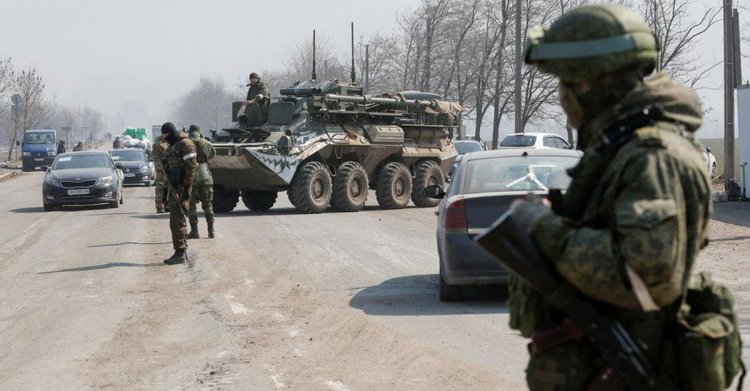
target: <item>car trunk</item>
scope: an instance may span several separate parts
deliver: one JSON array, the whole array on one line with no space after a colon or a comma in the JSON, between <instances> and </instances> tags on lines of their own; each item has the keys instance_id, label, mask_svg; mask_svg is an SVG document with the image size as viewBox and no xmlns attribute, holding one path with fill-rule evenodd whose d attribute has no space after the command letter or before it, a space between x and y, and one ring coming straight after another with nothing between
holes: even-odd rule
<instances>
[{"instance_id":1,"label":"car trunk","mask_svg":"<svg viewBox=\"0 0 750 391\"><path fill-rule=\"evenodd\" d=\"M528 194L528 191L518 191L514 192L505 192L470 194L464 197L466 216L469 234L472 237L480 233L482 229L488 228L493 223L506 211L509 209L511 203L517 198L521 198Z\"/></svg>"}]
</instances>

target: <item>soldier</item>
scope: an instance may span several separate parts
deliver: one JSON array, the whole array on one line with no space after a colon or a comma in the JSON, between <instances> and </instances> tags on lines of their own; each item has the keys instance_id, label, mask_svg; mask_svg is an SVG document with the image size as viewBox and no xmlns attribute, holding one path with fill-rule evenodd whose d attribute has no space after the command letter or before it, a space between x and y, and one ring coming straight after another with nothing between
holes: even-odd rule
<instances>
[{"instance_id":1,"label":"soldier","mask_svg":"<svg viewBox=\"0 0 750 391\"><path fill-rule=\"evenodd\" d=\"M537 27L529 31L525 52L526 62L559 78L560 103L570 123L577 131L579 148L586 152L579 164L569 171L572 181L558 213L552 211L542 199L516 200L511 207L513 217L529 234L542 253L553 263L561 276L581 294L593 300L598 309L622 323L655 368L663 374L674 373L667 367L677 361L676 357L664 356L663 339L671 332L686 284L699 250L707 244L706 229L712 212L710 184L694 134L702 122L701 103L693 91L674 82L663 72L645 80L655 67L658 46L653 34L641 18L626 8L604 4L578 8L560 17L546 30ZM581 390L608 375L602 358L586 339L571 338L549 346L540 353L531 348L526 377L530 390ZM525 337L559 328L564 316L519 277L512 274L509 281L509 304L511 327L520 330Z\"/></svg>"},{"instance_id":2,"label":"soldier","mask_svg":"<svg viewBox=\"0 0 750 391\"><path fill-rule=\"evenodd\" d=\"M265 122L267 118L270 102L270 91L266 83L261 80L257 73L254 72L250 73L248 82L245 86L249 87L246 100L239 113L244 113L247 107L255 103L259 105L262 121Z\"/></svg>"},{"instance_id":3,"label":"soldier","mask_svg":"<svg viewBox=\"0 0 750 391\"><path fill-rule=\"evenodd\" d=\"M162 160L164 157L169 144L165 140L163 136L159 135L154 141L151 154L154 161L155 169L155 196L154 200L157 213L164 213L168 208L166 196L167 190L165 179L165 173L162 164Z\"/></svg>"},{"instance_id":4,"label":"soldier","mask_svg":"<svg viewBox=\"0 0 750 391\"><path fill-rule=\"evenodd\" d=\"M162 162L167 181L169 185L170 228L172 233L173 245L175 252L170 258L164 260L164 263L169 265L187 262L187 225L184 217L188 214L192 185L197 167L196 156L197 156L195 144L189 139L185 133L177 130L174 124L166 121L161 128L162 135L169 145Z\"/></svg>"},{"instance_id":5,"label":"soldier","mask_svg":"<svg viewBox=\"0 0 750 391\"><path fill-rule=\"evenodd\" d=\"M202 137L199 126L195 125L191 125L189 129L189 136L196 146L198 169L193 185L190 202L189 213L190 231L188 235L188 239L195 239L199 238L198 226L197 203L200 202L205 216L208 228L208 238L215 238L214 225L214 216L212 204L213 196L213 178L208 163L215 155L215 151L212 145Z\"/></svg>"},{"instance_id":6,"label":"soldier","mask_svg":"<svg viewBox=\"0 0 750 391\"><path fill-rule=\"evenodd\" d=\"M73 149L73 152L82 151L84 150L84 146L82 141L79 141Z\"/></svg>"}]
</instances>

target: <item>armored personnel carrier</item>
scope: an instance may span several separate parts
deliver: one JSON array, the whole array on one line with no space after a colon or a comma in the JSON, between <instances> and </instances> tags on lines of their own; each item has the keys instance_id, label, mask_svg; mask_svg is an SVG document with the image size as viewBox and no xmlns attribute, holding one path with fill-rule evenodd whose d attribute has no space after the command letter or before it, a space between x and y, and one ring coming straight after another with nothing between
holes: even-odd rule
<instances>
[{"instance_id":1,"label":"armored personnel carrier","mask_svg":"<svg viewBox=\"0 0 750 391\"><path fill-rule=\"evenodd\" d=\"M461 108L458 104L442 101L434 94L414 92L375 97L363 95L362 88L356 84L325 81L309 81L281 90L283 97L270 104L267 120L263 124L257 104L248 107L246 115L236 116L242 102L234 103L233 119L239 122L236 127L224 130L233 142L214 144L217 154L211 163L214 180L214 211L229 212L235 208L240 198L247 208L254 211L268 210L274 205L279 192L286 191L290 201L300 212L319 213L329 208L339 211L357 211L363 209L370 188L374 190L380 207L388 209L404 208L411 201L418 207L436 206L436 200L422 196L422 191L426 186L445 183L446 174L457 154L452 142L452 135L459 125Z\"/></svg>"}]
</instances>

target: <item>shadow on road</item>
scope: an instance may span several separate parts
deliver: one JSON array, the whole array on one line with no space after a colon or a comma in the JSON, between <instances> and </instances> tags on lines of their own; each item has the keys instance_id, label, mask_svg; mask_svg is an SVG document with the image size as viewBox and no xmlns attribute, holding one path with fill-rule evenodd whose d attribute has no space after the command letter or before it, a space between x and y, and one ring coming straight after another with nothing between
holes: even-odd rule
<instances>
[{"instance_id":1,"label":"shadow on road","mask_svg":"<svg viewBox=\"0 0 750 391\"><path fill-rule=\"evenodd\" d=\"M718 203L714 203L714 212L713 219L725 223L739 226L750 227L750 202L722 202Z\"/></svg>"},{"instance_id":2,"label":"shadow on road","mask_svg":"<svg viewBox=\"0 0 750 391\"><path fill-rule=\"evenodd\" d=\"M25 208L21 208L11 209L10 212L17 213L44 213L44 211L43 207L29 207Z\"/></svg>"},{"instance_id":3,"label":"shadow on road","mask_svg":"<svg viewBox=\"0 0 750 391\"><path fill-rule=\"evenodd\" d=\"M252 211L245 209L239 211L235 210L229 213L216 213L216 215L224 217L260 216L292 215L308 215L308 214L300 211L293 207L285 207L283 208L276 208L266 211ZM339 213L346 214L353 213L382 212L385 210L375 205L365 206L365 208L357 212L345 212L333 210L332 208L327 209L324 213ZM416 209L417 207L413 205L410 205L402 209Z\"/></svg>"},{"instance_id":4,"label":"shadow on road","mask_svg":"<svg viewBox=\"0 0 750 391\"><path fill-rule=\"evenodd\" d=\"M109 206L106 204L96 204L92 205L75 205L59 207L54 210L56 212L72 212L88 210L109 209ZM46 213L41 205L40 207L31 207L11 209L10 212L17 213ZM113 212L108 214L114 214Z\"/></svg>"},{"instance_id":5,"label":"shadow on road","mask_svg":"<svg viewBox=\"0 0 750 391\"><path fill-rule=\"evenodd\" d=\"M169 218L169 213L163 213L159 214L132 215L128 217L133 218L134 218L150 220L168 220Z\"/></svg>"},{"instance_id":6,"label":"shadow on road","mask_svg":"<svg viewBox=\"0 0 750 391\"><path fill-rule=\"evenodd\" d=\"M69 272L77 272L86 271L99 270L117 267L150 267L167 266L161 263L154 263L144 264L124 262L112 262L104 264L87 266L67 269L49 271L35 273L38 274L47 274Z\"/></svg>"},{"instance_id":7,"label":"shadow on road","mask_svg":"<svg viewBox=\"0 0 750 391\"><path fill-rule=\"evenodd\" d=\"M173 243L171 241L165 242L135 242L130 241L126 242L108 244L104 244L94 245L88 246L88 248L109 247L119 246L126 245L158 245L169 244Z\"/></svg>"},{"instance_id":8,"label":"shadow on road","mask_svg":"<svg viewBox=\"0 0 750 391\"><path fill-rule=\"evenodd\" d=\"M387 280L378 285L363 288L351 288L358 291L350 301L350 306L361 310L369 315L405 316L422 315L486 314L507 313L505 302L507 298L507 290L499 286L487 287L464 287L463 292L465 301L447 303L438 301L438 284L439 276L434 274L399 277Z\"/></svg>"},{"instance_id":9,"label":"shadow on road","mask_svg":"<svg viewBox=\"0 0 750 391\"><path fill-rule=\"evenodd\" d=\"M750 236L737 236L733 237L724 238L716 239L710 239L710 242L727 242L738 241L742 241L750 239Z\"/></svg>"}]
</instances>

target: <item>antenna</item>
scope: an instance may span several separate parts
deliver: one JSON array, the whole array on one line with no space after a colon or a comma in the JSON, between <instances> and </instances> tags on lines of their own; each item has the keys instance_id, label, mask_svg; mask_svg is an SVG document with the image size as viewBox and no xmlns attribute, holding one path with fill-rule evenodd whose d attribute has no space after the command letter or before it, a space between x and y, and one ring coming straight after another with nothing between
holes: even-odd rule
<instances>
[{"instance_id":1,"label":"antenna","mask_svg":"<svg viewBox=\"0 0 750 391\"><path fill-rule=\"evenodd\" d=\"M355 83L356 76L355 69L355 62L354 41L354 24L355 23L351 22L351 83Z\"/></svg>"},{"instance_id":2,"label":"antenna","mask_svg":"<svg viewBox=\"0 0 750 391\"><path fill-rule=\"evenodd\" d=\"M313 30L313 34L312 53L312 80L317 80L316 69L316 34L315 30Z\"/></svg>"}]
</instances>

